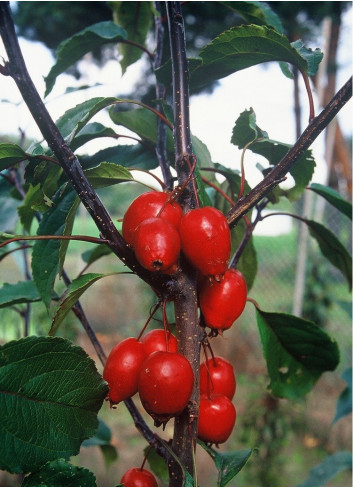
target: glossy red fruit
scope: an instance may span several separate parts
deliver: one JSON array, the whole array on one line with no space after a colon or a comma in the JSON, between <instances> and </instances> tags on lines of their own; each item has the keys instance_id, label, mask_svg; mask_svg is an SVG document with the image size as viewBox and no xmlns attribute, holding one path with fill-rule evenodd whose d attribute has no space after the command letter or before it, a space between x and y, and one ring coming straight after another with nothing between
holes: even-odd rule
<instances>
[{"instance_id":1,"label":"glossy red fruit","mask_svg":"<svg viewBox=\"0 0 353 489\"><path fill-rule=\"evenodd\" d=\"M200 404L198 428L198 437L203 441L207 443L213 443L217 444L224 443L230 436L234 427L236 419L236 411L234 406L229 398L220 394L212 394L209 399L206 395L201 395L200 400Z\"/></svg>"},{"instance_id":2,"label":"glossy red fruit","mask_svg":"<svg viewBox=\"0 0 353 489\"><path fill-rule=\"evenodd\" d=\"M236 319L240 316L244 309L247 298L247 288L245 280L242 274L238 270L228 269L220 281L210 280L206 278L202 281L199 292L200 308L203 315L206 326L214 329L218 329L222 330L230 328Z\"/></svg>"},{"instance_id":3,"label":"glossy red fruit","mask_svg":"<svg viewBox=\"0 0 353 489\"><path fill-rule=\"evenodd\" d=\"M182 215L182 210L179 204L175 202L171 203L167 202L171 195L163 192L153 191L151 192L147 192L139 196L131 203L124 216L122 227L122 233L124 238L129 244L133 244L133 235L135 230L139 224L146 219L153 217L160 217L166 220L176 228L178 228Z\"/></svg>"},{"instance_id":4,"label":"glossy red fruit","mask_svg":"<svg viewBox=\"0 0 353 489\"><path fill-rule=\"evenodd\" d=\"M218 356L213 357L204 362L200 366L200 394L222 394L232 400L234 396L236 388L236 381L233 366L225 358Z\"/></svg>"},{"instance_id":5,"label":"glossy red fruit","mask_svg":"<svg viewBox=\"0 0 353 489\"><path fill-rule=\"evenodd\" d=\"M168 331L167 332L163 329L154 329L142 335L140 341L142 342L145 352L146 357L152 353L156 351L162 351L177 352L177 340L173 334Z\"/></svg>"},{"instance_id":6,"label":"glossy red fruit","mask_svg":"<svg viewBox=\"0 0 353 489\"><path fill-rule=\"evenodd\" d=\"M118 403L131 397L137 392L138 376L142 363L145 358L145 352L142 343L134 338L127 338L119 343L113 348L108 357L103 372L103 377L107 382L109 386L109 398L112 404Z\"/></svg>"},{"instance_id":7,"label":"glossy red fruit","mask_svg":"<svg viewBox=\"0 0 353 489\"><path fill-rule=\"evenodd\" d=\"M171 268L178 260L180 249L180 240L178 232L173 226L163 219L157 217L144 220L136 229L134 235L133 242L136 258L143 267L151 271L165 271Z\"/></svg>"},{"instance_id":8,"label":"glossy red fruit","mask_svg":"<svg viewBox=\"0 0 353 489\"><path fill-rule=\"evenodd\" d=\"M121 479L120 483L127 487L157 487L158 484L154 476L151 472L146 469L142 469L138 467L129 469L125 472Z\"/></svg>"},{"instance_id":9,"label":"glossy red fruit","mask_svg":"<svg viewBox=\"0 0 353 489\"><path fill-rule=\"evenodd\" d=\"M157 426L166 422L172 417L182 412L186 406L188 402L193 389L194 379L193 371L189 362L184 356L178 353L158 351L151 354L146 358L141 367L138 384L138 390L142 404L145 409L154 419Z\"/></svg>"},{"instance_id":10,"label":"glossy red fruit","mask_svg":"<svg viewBox=\"0 0 353 489\"><path fill-rule=\"evenodd\" d=\"M218 210L212 207L205 207L191 210L181 218L179 230L183 252L194 266L204 275L211 275L218 276L224 273L227 269L231 251L231 237L229 227L225 216Z\"/></svg>"}]
</instances>

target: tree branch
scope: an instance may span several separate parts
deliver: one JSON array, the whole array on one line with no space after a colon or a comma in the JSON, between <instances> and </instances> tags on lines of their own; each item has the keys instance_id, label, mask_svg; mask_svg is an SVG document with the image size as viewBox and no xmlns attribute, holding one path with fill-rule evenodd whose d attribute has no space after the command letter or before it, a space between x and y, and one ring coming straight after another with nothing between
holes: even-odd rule
<instances>
[{"instance_id":1,"label":"tree branch","mask_svg":"<svg viewBox=\"0 0 353 489\"><path fill-rule=\"evenodd\" d=\"M316 139L352 96L352 78L350 78L318 116L314 118L293 146L282 159L264 179L245 196L238 201L234 207L227 213L227 219L230 227L234 227L244 215L262 199L266 194L280 183L291 168Z\"/></svg>"}]
</instances>

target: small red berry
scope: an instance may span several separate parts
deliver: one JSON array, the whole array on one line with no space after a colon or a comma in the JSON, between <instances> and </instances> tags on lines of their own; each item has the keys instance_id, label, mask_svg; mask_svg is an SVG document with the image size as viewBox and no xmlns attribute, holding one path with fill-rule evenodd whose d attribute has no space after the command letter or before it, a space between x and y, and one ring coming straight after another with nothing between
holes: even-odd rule
<instances>
[{"instance_id":1,"label":"small red berry","mask_svg":"<svg viewBox=\"0 0 353 489\"><path fill-rule=\"evenodd\" d=\"M107 382L109 386L109 398L112 404L118 403L131 397L137 392L138 377L141 365L145 357L145 352L142 343L134 338L127 338L119 343L113 348L108 357L103 372L103 377Z\"/></svg>"},{"instance_id":2,"label":"small red berry","mask_svg":"<svg viewBox=\"0 0 353 489\"><path fill-rule=\"evenodd\" d=\"M202 282L199 293L200 307L206 326L214 329L218 329L222 330L230 328L236 319L240 316L244 309L247 298L247 288L245 280L242 274L238 270L228 269L224 274L220 281L212 280L205 278Z\"/></svg>"},{"instance_id":3,"label":"small red berry","mask_svg":"<svg viewBox=\"0 0 353 489\"><path fill-rule=\"evenodd\" d=\"M180 251L180 240L178 232L173 226L163 219L157 217L144 220L137 228L134 233L133 244L135 251L136 258L143 267L151 271L163 271L167 270L177 262Z\"/></svg>"},{"instance_id":4,"label":"small red berry","mask_svg":"<svg viewBox=\"0 0 353 489\"><path fill-rule=\"evenodd\" d=\"M177 352L177 340L173 334L163 329L154 329L142 335L140 341L142 342L145 352L146 357L152 353L156 351L162 351Z\"/></svg>"},{"instance_id":5,"label":"small red berry","mask_svg":"<svg viewBox=\"0 0 353 489\"><path fill-rule=\"evenodd\" d=\"M147 192L139 196L131 203L124 216L122 227L122 233L124 238L129 244L133 244L133 238L134 232L138 225L146 219L153 217L160 217L166 220L176 228L178 229L182 214L182 210L179 204L175 202L168 202L170 195L163 192L154 191L150 192Z\"/></svg>"},{"instance_id":6,"label":"small red berry","mask_svg":"<svg viewBox=\"0 0 353 489\"><path fill-rule=\"evenodd\" d=\"M200 394L222 394L232 400L234 396L236 388L236 381L233 366L224 357L216 356L202 363L200 367Z\"/></svg>"},{"instance_id":7,"label":"small red berry","mask_svg":"<svg viewBox=\"0 0 353 489\"><path fill-rule=\"evenodd\" d=\"M161 351L158 351L151 354L146 358L141 367L138 384L138 390L142 404L145 409L153 418L157 425L164 424L172 417L182 412L186 406L188 402L192 392L194 381L193 371L189 362L184 356L178 353Z\"/></svg>"},{"instance_id":8,"label":"small red berry","mask_svg":"<svg viewBox=\"0 0 353 489\"><path fill-rule=\"evenodd\" d=\"M223 443L228 439L231 434L235 424L236 418L236 411L234 406L229 398L220 394L212 394L209 399L206 395L201 395L200 400L200 404L198 428L198 437L203 441L207 443L212 443L216 444Z\"/></svg>"},{"instance_id":9,"label":"small red berry","mask_svg":"<svg viewBox=\"0 0 353 489\"><path fill-rule=\"evenodd\" d=\"M205 207L191 210L181 218L179 229L183 252L194 266L204 275L211 275L218 276L224 273L227 269L231 251L231 237L229 227L226 218L222 212L212 207Z\"/></svg>"},{"instance_id":10,"label":"small red berry","mask_svg":"<svg viewBox=\"0 0 353 489\"><path fill-rule=\"evenodd\" d=\"M120 483L127 487L157 487L158 484L154 476L151 472L146 469L137 467L129 469L125 472L121 479Z\"/></svg>"}]
</instances>

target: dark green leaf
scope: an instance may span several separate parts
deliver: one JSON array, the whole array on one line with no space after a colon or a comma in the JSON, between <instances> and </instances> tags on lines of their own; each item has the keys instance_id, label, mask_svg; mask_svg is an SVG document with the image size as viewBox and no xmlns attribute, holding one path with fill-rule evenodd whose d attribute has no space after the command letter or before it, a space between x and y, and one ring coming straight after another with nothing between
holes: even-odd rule
<instances>
[{"instance_id":1,"label":"dark green leaf","mask_svg":"<svg viewBox=\"0 0 353 489\"><path fill-rule=\"evenodd\" d=\"M322 253L330 262L333 265L341 271L348 283L351 291L352 285L352 258L346 249L333 233L324 226L312 220L302 219L308 225L311 236L317 240L320 249Z\"/></svg>"},{"instance_id":2,"label":"dark green leaf","mask_svg":"<svg viewBox=\"0 0 353 489\"><path fill-rule=\"evenodd\" d=\"M0 308L11 306L15 304L35 302L40 300L41 297L33 281L29 280L22 282L18 282L14 284L10 284L6 283L0 288Z\"/></svg>"},{"instance_id":3,"label":"dark green leaf","mask_svg":"<svg viewBox=\"0 0 353 489\"><path fill-rule=\"evenodd\" d=\"M49 307L56 277L60 267L60 261L63 257L62 249L65 251L68 243L63 243L58 239L39 240L33 245L32 266L33 279L41 295L43 301L47 308ZM61 235L65 234L65 229L67 234L71 233L71 222L69 228L67 226L68 217L76 210L79 202L76 192L69 187L61 194L59 191L54 200L54 204L51 210L44 214L43 220L41 222L38 229L38 235ZM68 221L72 221L71 217Z\"/></svg>"},{"instance_id":4,"label":"dark green leaf","mask_svg":"<svg viewBox=\"0 0 353 489\"><path fill-rule=\"evenodd\" d=\"M93 249L85 251L81 256L84 261L89 265L91 264L102 257L112 253L112 251L108 246L101 244L103 245L98 245L93 248Z\"/></svg>"},{"instance_id":5,"label":"dark green leaf","mask_svg":"<svg viewBox=\"0 0 353 489\"><path fill-rule=\"evenodd\" d=\"M120 183L135 180L131 174L127 169L122 166L115 163L107 162L101 162L98 166L85 171L87 178L94 188L102 188Z\"/></svg>"},{"instance_id":6,"label":"dark green leaf","mask_svg":"<svg viewBox=\"0 0 353 489\"><path fill-rule=\"evenodd\" d=\"M347 384L346 388L342 392L338 399L336 409L336 413L332 423L336 422L343 417L349 415L352 411L352 366L344 371L342 378Z\"/></svg>"},{"instance_id":7,"label":"dark green leaf","mask_svg":"<svg viewBox=\"0 0 353 489\"><path fill-rule=\"evenodd\" d=\"M19 201L13 197L12 193L13 191L13 185L8 181L4 178L0 177L0 210L1 208L0 217L0 228L3 233L5 232L9 233L14 232L18 219L17 206L19 205Z\"/></svg>"},{"instance_id":8,"label":"dark green leaf","mask_svg":"<svg viewBox=\"0 0 353 489\"><path fill-rule=\"evenodd\" d=\"M61 43L56 51L57 58L56 62L45 79L46 85L45 97L50 93L55 83L57 76L66 71L68 67L75 63L85 54L108 42L117 42L126 39L127 36L126 31L111 21L103 21L88 27Z\"/></svg>"},{"instance_id":9,"label":"dark green leaf","mask_svg":"<svg viewBox=\"0 0 353 489\"><path fill-rule=\"evenodd\" d=\"M323 487L335 476L344 470L351 470L352 466L352 453L343 451L332 454L326 457L322 463L314 467L310 472L308 479L301 484L299 484L299 487Z\"/></svg>"},{"instance_id":10,"label":"dark green leaf","mask_svg":"<svg viewBox=\"0 0 353 489\"><path fill-rule=\"evenodd\" d=\"M214 461L215 465L219 472L218 479L218 485L222 487L228 485L231 481L240 471L244 466L250 457L253 451L250 449L239 450L228 452L222 453L217 451L211 447L207 446L204 442L199 441L199 444L204 448Z\"/></svg>"},{"instance_id":11,"label":"dark green leaf","mask_svg":"<svg viewBox=\"0 0 353 489\"><path fill-rule=\"evenodd\" d=\"M81 447L99 446L105 461L106 466L108 466L116 460L117 460L118 456L115 446L111 445L111 432L109 427L104 423L102 419L98 419L99 423L98 429L92 437L82 443Z\"/></svg>"},{"instance_id":12,"label":"dark green leaf","mask_svg":"<svg viewBox=\"0 0 353 489\"><path fill-rule=\"evenodd\" d=\"M270 380L269 388L275 396L296 399L309 392L323 372L333 370L337 367L339 360L339 350L336 342L312 322L288 314L264 312L257 308L256 312L259 331Z\"/></svg>"},{"instance_id":13,"label":"dark green leaf","mask_svg":"<svg viewBox=\"0 0 353 489\"><path fill-rule=\"evenodd\" d=\"M245 147L248 143L253 142L248 147L249 150L266 158L271 166L277 165L286 154L292 146L284 143L269 139L267 133L259 128L256 124L256 116L252 108L241 113L234 126L231 141L235 145L241 149ZM311 150L307 150L296 162L289 172L292 176L295 182L294 186L288 189L281 191L281 195L285 196L290 200L295 200L299 198L310 181L314 172L315 164Z\"/></svg>"},{"instance_id":14,"label":"dark green leaf","mask_svg":"<svg viewBox=\"0 0 353 489\"><path fill-rule=\"evenodd\" d=\"M222 4L241 15L245 21L249 24L265 25L274 27L277 31L281 33L283 32L283 28L280 20L276 13L269 7L267 3L263 2L253 1L239 1L234 2L230 1L223 1Z\"/></svg>"},{"instance_id":15,"label":"dark green leaf","mask_svg":"<svg viewBox=\"0 0 353 489\"><path fill-rule=\"evenodd\" d=\"M20 161L26 160L28 158L26 152L19 146L15 144L7 143L0 143L0 171L1 171L9 167L14 165Z\"/></svg>"},{"instance_id":16,"label":"dark green leaf","mask_svg":"<svg viewBox=\"0 0 353 489\"><path fill-rule=\"evenodd\" d=\"M190 68L190 85L193 89L202 87L240 70L262 63L274 61L281 62L286 62L297 67L301 71L310 75L314 75L314 70L322 59L322 53L318 50L312 51L305 48L302 43L290 44L287 37L281 34L272 28L266 26L246 25L230 28L211 41L199 54L203 62L194 69Z\"/></svg>"},{"instance_id":17,"label":"dark green leaf","mask_svg":"<svg viewBox=\"0 0 353 489\"><path fill-rule=\"evenodd\" d=\"M96 487L96 476L86 468L75 466L63 459L58 460L55 460L44 465L40 470L25 477L20 487Z\"/></svg>"},{"instance_id":18,"label":"dark green leaf","mask_svg":"<svg viewBox=\"0 0 353 489\"><path fill-rule=\"evenodd\" d=\"M81 276L73 280L69 286L60 299L56 307L53 320L50 328L49 335L54 335L63 320L71 309L79 299L84 292L99 279L107 275L94 273L89 273Z\"/></svg>"},{"instance_id":19,"label":"dark green leaf","mask_svg":"<svg viewBox=\"0 0 353 489\"><path fill-rule=\"evenodd\" d=\"M158 166L158 162L152 144L150 149L146 148L145 145L139 144L134 145L117 145L104 149L89 157L86 156L81 158L81 162L85 168L96 166L103 161L107 161L116 163L126 167L148 170L156 168Z\"/></svg>"},{"instance_id":20,"label":"dark green leaf","mask_svg":"<svg viewBox=\"0 0 353 489\"><path fill-rule=\"evenodd\" d=\"M78 453L82 441L92 435L98 426L97 414L107 393L107 387L97 370L92 359L79 347L62 338L36 337L32 336L8 343L0 347L0 469L15 473L26 473L36 471L46 462L60 458L67 458Z\"/></svg>"},{"instance_id":21,"label":"dark green leaf","mask_svg":"<svg viewBox=\"0 0 353 489\"><path fill-rule=\"evenodd\" d=\"M352 220L352 204L348 201L342 198L340 194L332 188L316 183L312 183L309 188L326 199L329 203L350 219Z\"/></svg>"},{"instance_id":22,"label":"dark green leaf","mask_svg":"<svg viewBox=\"0 0 353 489\"><path fill-rule=\"evenodd\" d=\"M111 7L113 11L113 18L116 23L117 24L126 30L128 40L138 44L144 46L148 32L151 26L153 18L152 15L152 2L148 1L129 2L123 1L112 2ZM120 43L119 50L123 57L121 62L122 72L125 73L126 68L141 58L143 51L139 48L131 44Z\"/></svg>"},{"instance_id":23,"label":"dark green leaf","mask_svg":"<svg viewBox=\"0 0 353 489\"><path fill-rule=\"evenodd\" d=\"M116 134L114 130L101 124L97 122L93 122L88 124L75 136L70 145L73 152L75 152L79 147L92 140L97 138L108 137L115 137Z\"/></svg>"}]
</instances>

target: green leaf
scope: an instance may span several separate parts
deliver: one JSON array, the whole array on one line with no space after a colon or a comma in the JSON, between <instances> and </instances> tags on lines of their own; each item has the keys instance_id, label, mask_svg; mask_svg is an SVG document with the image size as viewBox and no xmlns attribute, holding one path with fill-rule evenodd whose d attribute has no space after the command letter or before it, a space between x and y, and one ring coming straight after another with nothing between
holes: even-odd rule
<instances>
[{"instance_id":1,"label":"green leaf","mask_svg":"<svg viewBox=\"0 0 353 489\"><path fill-rule=\"evenodd\" d=\"M104 149L91 156L80 157L81 164L86 168L96 166L103 161L107 161L119 164L125 167L148 170L156 168L158 163L155 152L152 145L150 149L146 148L145 145L139 144L133 145L117 145L110 147Z\"/></svg>"},{"instance_id":2,"label":"green leaf","mask_svg":"<svg viewBox=\"0 0 353 489\"><path fill-rule=\"evenodd\" d=\"M290 149L292 145L269 139L267 133L259 128L256 124L256 116L252 108L241 113L235 124L232 134L231 142L242 150L249 142L254 141L248 147L249 150L266 158L271 166L277 165ZM296 162L289 172L292 176L295 182L294 186L285 190L281 190L280 194L292 201L298 199L302 194L304 190L311 180L315 167L315 162L311 150L307 150L303 154Z\"/></svg>"},{"instance_id":3,"label":"green leaf","mask_svg":"<svg viewBox=\"0 0 353 489\"><path fill-rule=\"evenodd\" d=\"M352 258L351 256L343 245L331 231L321 224L311 220L303 219L301 220L306 223L309 229L311 236L316 239L322 254L329 260L331 264L341 271L348 283L350 290L352 289Z\"/></svg>"},{"instance_id":4,"label":"green leaf","mask_svg":"<svg viewBox=\"0 0 353 489\"><path fill-rule=\"evenodd\" d=\"M265 2L251 1L238 1L234 2L230 1L222 1L221 3L227 7L241 15L248 24L252 24L272 26L274 28L279 32L282 33L283 31L282 23L277 15Z\"/></svg>"},{"instance_id":5,"label":"green leaf","mask_svg":"<svg viewBox=\"0 0 353 489\"><path fill-rule=\"evenodd\" d=\"M105 424L103 420L99 418L98 420L99 422L98 428L94 435L90 438L84 441L81 446L84 447L99 446L105 461L106 466L108 466L116 460L117 460L118 456L116 448L111 443L111 431L109 427Z\"/></svg>"},{"instance_id":6,"label":"green leaf","mask_svg":"<svg viewBox=\"0 0 353 489\"><path fill-rule=\"evenodd\" d=\"M88 27L58 45L57 54L57 58L56 62L45 79L46 85L45 97L50 93L55 83L57 77L64 72L72 65L78 61L82 56L91 51L106 43L117 42L126 39L127 35L126 31L111 21L103 21Z\"/></svg>"},{"instance_id":7,"label":"green leaf","mask_svg":"<svg viewBox=\"0 0 353 489\"><path fill-rule=\"evenodd\" d=\"M26 152L19 146L15 144L7 143L0 143L0 171L1 171L9 167L14 165L20 161L28 159Z\"/></svg>"},{"instance_id":8,"label":"green leaf","mask_svg":"<svg viewBox=\"0 0 353 489\"><path fill-rule=\"evenodd\" d=\"M24 303L28 303L40 301L41 297L33 281L29 280L28 281L18 282L14 284L10 284L6 283L0 288L0 308L8 307L17 304Z\"/></svg>"},{"instance_id":9,"label":"green leaf","mask_svg":"<svg viewBox=\"0 0 353 489\"><path fill-rule=\"evenodd\" d=\"M296 399L309 392L323 372L334 370L339 362L339 350L336 342L312 322L287 314L266 312L256 309L257 323L260 334L261 342L270 380L269 388L274 396Z\"/></svg>"},{"instance_id":10,"label":"green leaf","mask_svg":"<svg viewBox=\"0 0 353 489\"><path fill-rule=\"evenodd\" d=\"M81 256L83 260L88 265L90 265L102 257L112 253L112 250L107 246L102 244L98 244L100 245L97 245L91 249L84 252L83 252Z\"/></svg>"},{"instance_id":11,"label":"green leaf","mask_svg":"<svg viewBox=\"0 0 353 489\"><path fill-rule=\"evenodd\" d=\"M169 479L169 471L168 466L164 458L159 455L153 447L147 446L144 450L144 454L147 455L147 459L153 473L167 486Z\"/></svg>"},{"instance_id":12,"label":"green leaf","mask_svg":"<svg viewBox=\"0 0 353 489\"><path fill-rule=\"evenodd\" d=\"M292 46L288 38L270 27L254 25L244 25L242 26L234 27L222 33L201 50L199 54L202 61L198 66L190 70L190 85L192 89L202 87L240 70L262 63L274 61L285 62L297 67L300 71L306 73L310 76L316 72L318 65L322 58L322 53L318 50L313 51L305 48L302 43L297 42Z\"/></svg>"},{"instance_id":13,"label":"green leaf","mask_svg":"<svg viewBox=\"0 0 353 489\"><path fill-rule=\"evenodd\" d=\"M299 487L323 487L335 476L341 472L345 470L351 470L352 466L352 453L345 451L340 452L328 456L324 459L322 463L314 467L310 472L308 479L301 484L299 484Z\"/></svg>"},{"instance_id":14,"label":"green leaf","mask_svg":"<svg viewBox=\"0 0 353 489\"><path fill-rule=\"evenodd\" d=\"M2 232L15 232L16 225L18 221L17 205L18 207L19 201L13 197L13 185L3 177L0 177L0 210L1 208L0 217L0 228Z\"/></svg>"},{"instance_id":15,"label":"green leaf","mask_svg":"<svg viewBox=\"0 0 353 489\"><path fill-rule=\"evenodd\" d=\"M145 45L147 35L152 24L152 2L148 1L129 2L125 1L115 1L110 4L113 11L113 18L116 23L126 30L128 40L143 46ZM127 67L140 59L143 53L142 49L130 44L121 43L119 47L119 51L124 56L121 62L122 72L125 73Z\"/></svg>"},{"instance_id":16,"label":"green leaf","mask_svg":"<svg viewBox=\"0 0 353 489\"><path fill-rule=\"evenodd\" d=\"M58 459L44 465L39 471L32 473L24 478L21 487L97 487L96 478L92 472L83 467L75 466L63 459Z\"/></svg>"},{"instance_id":17,"label":"green leaf","mask_svg":"<svg viewBox=\"0 0 353 489\"><path fill-rule=\"evenodd\" d=\"M312 183L309 189L320 195L324 198L333 206L343 214L347 216L352 221L352 204L348 201L342 198L340 194L332 188L316 183Z\"/></svg>"},{"instance_id":18,"label":"green leaf","mask_svg":"<svg viewBox=\"0 0 353 489\"><path fill-rule=\"evenodd\" d=\"M244 466L252 454L253 450L249 449L239 450L228 452L222 453L217 451L211 447L200 441L197 442L204 448L214 461L215 465L219 472L218 479L218 485L221 487L228 485L231 481L240 471Z\"/></svg>"},{"instance_id":19,"label":"green leaf","mask_svg":"<svg viewBox=\"0 0 353 489\"><path fill-rule=\"evenodd\" d=\"M49 335L53 336L56 332L61 323L71 309L79 299L84 292L99 279L108 275L94 273L89 273L81 276L73 280L60 299L56 307L53 320L50 328Z\"/></svg>"},{"instance_id":20,"label":"green leaf","mask_svg":"<svg viewBox=\"0 0 353 489\"><path fill-rule=\"evenodd\" d=\"M128 170L122 166L115 163L107 162L102 162L97 166L85 171L87 178L94 188L102 188L120 183L134 180L134 178Z\"/></svg>"},{"instance_id":21,"label":"green leaf","mask_svg":"<svg viewBox=\"0 0 353 489\"><path fill-rule=\"evenodd\" d=\"M351 368L346 369L342 375L342 378L347 384L346 388L342 392L339 397L337 403L335 416L332 422L332 424L336 422L343 417L349 415L352 411L352 366Z\"/></svg>"},{"instance_id":22,"label":"green leaf","mask_svg":"<svg viewBox=\"0 0 353 489\"><path fill-rule=\"evenodd\" d=\"M66 111L56 122L57 127L64 138L71 142L74 138L83 128L93 116L103 109L113 104L119 103L121 100L114 97L95 97L84 102Z\"/></svg>"},{"instance_id":23,"label":"green leaf","mask_svg":"<svg viewBox=\"0 0 353 489\"><path fill-rule=\"evenodd\" d=\"M38 337L31 336L10 342L0 347L0 469L15 473L26 473L35 471L49 461L59 458L67 458L78 453L83 440L92 436L98 426L97 414L107 393L107 386L98 372L92 359L79 347L62 338Z\"/></svg>"},{"instance_id":24,"label":"green leaf","mask_svg":"<svg viewBox=\"0 0 353 489\"><path fill-rule=\"evenodd\" d=\"M60 268L60 263L63 259L63 254L67 248L68 242L62 243L60 239L37 240L33 246L32 261L32 269L33 279L41 295L43 301L48 310L52 295L56 276ZM43 217L38 229L38 235L57 235L70 234L72 225L72 213L76 211L79 201L76 192L68 186L62 195L59 191L53 200L54 205ZM68 220L70 225L68 227Z\"/></svg>"},{"instance_id":25,"label":"green leaf","mask_svg":"<svg viewBox=\"0 0 353 489\"><path fill-rule=\"evenodd\" d=\"M116 137L116 134L114 130L101 124L102 123L94 122L88 124L79 131L79 133L75 136L70 145L73 152L74 152L81 146L90 141L94 139L106 137Z\"/></svg>"}]
</instances>

